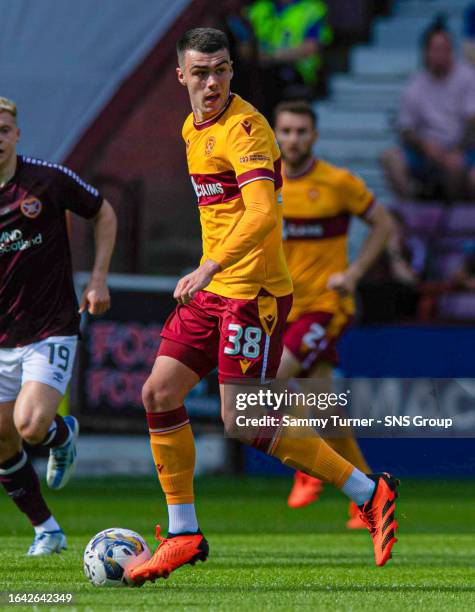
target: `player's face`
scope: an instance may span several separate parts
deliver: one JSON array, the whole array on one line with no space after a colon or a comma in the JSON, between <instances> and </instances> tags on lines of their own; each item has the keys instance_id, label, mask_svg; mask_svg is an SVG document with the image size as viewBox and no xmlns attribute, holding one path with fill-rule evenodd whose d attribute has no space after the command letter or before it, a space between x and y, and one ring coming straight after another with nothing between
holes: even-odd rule
<instances>
[{"instance_id":1,"label":"player's face","mask_svg":"<svg viewBox=\"0 0 475 612\"><path fill-rule=\"evenodd\" d=\"M16 154L16 145L19 139L20 132L16 125L14 117L8 112L0 112L0 168L9 163Z\"/></svg>"},{"instance_id":2,"label":"player's face","mask_svg":"<svg viewBox=\"0 0 475 612\"><path fill-rule=\"evenodd\" d=\"M281 151L283 160L292 166L297 167L304 163L312 154L312 147L317 138L317 134L310 116L285 111L278 114L275 127L275 132Z\"/></svg>"},{"instance_id":3,"label":"player's face","mask_svg":"<svg viewBox=\"0 0 475 612\"><path fill-rule=\"evenodd\" d=\"M192 107L197 120L201 121L217 114L226 103L229 96L231 79L233 75L231 60L227 49L223 49L214 53L208 54L193 50L188 50L184 53L183 65L177 68L178 82L187 87Z\"/></svg>"}]
</instances>

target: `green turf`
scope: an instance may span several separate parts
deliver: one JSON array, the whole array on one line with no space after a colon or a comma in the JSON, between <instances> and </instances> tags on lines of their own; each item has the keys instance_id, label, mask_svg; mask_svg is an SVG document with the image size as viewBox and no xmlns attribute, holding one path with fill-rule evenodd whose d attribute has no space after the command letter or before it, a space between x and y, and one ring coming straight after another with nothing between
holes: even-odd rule
<instances>
[{"instance_id":1,"label":"green turf","mask_svg":"<svg viewBox=\"0 0 475 612\"><path fill-rule=\"evenodd\" d=\"M64 491L47 493L48 501L68 535L70 549L61 555L38 559L23 556L31 541L30 527L5 496L0 498L1 543L0 562L0 592L31 591L73 593L74 609L83 610L224 610L370 610L374 612L393 610L475 610L475 482L434 482L408 481L402 484L398 516L400 525L399 540L394 549L394 558L383 568L374 567L369 534L345 531L347 505L343 496L327 487L319 503L300 510L289 510L285 503L289 482L285 479L246 479L210 478L197 481L198 509L202 528L210 541L211 553L208 563L180 569L168 580L146 585L140 589L100 589L89 585L82 574L82 552L90 537L106 527L120 526L138 530L153 547L154 523L161 520L166 527L165 509L155 480L110 478L87 481L76 479ZM72 610L70 606L41 607L36 609ZM32 609L17 605L9 610Z\"/></svg>"}]
</instances>

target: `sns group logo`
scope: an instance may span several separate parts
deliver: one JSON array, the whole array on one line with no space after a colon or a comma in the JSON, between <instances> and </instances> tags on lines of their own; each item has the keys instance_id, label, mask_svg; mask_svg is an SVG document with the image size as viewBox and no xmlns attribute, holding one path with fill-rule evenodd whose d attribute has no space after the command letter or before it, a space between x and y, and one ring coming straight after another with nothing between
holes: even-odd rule
<instances>
[{"instance_id":1,"label":"sns group logo","mask_svg":"<svg viewBox=\"0 0 475 612\"><path fill-rule=\"evenodd\" d=\"M36 198L32 197L26 199L22 201L20 205L20 209L24 216L31 219L38 217L42 209L42 205L41 201Z\"/></svg>"}]
</instances>

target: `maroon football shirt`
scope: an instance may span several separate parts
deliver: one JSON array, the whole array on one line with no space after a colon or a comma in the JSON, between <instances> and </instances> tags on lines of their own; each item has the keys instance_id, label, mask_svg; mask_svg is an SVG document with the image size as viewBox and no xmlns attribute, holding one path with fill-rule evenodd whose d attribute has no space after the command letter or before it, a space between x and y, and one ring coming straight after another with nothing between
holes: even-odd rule
<instances>
[{"instance_id":1,"label":"maroon football shirt","mask_svg":"<svg viewBox=\"0 0 475 612\"><path fill-rule=\"evenodd\" d=\"M66 227L65 210L69 210L85 218L90 218L96 215L102 203L102 197L96 189L83 181L69 169L59 165L19 155L15 175L0 191L0 348L23 346L54 335L74 335L78 333L79 323L78 306L74 290L70 249Z\"/></svg>"}]
</instances>

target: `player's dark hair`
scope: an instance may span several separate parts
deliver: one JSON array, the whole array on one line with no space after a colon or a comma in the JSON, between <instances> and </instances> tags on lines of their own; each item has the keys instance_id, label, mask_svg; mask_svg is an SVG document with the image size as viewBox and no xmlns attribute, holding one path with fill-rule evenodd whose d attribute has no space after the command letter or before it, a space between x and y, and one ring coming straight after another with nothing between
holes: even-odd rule
<instances>
[{"instance_id":1,"label":"player's dark hair","mask_svg":"<svg viewBox=\"0 0 475 612\"><path fill-rule=\"evenodd\" d=\"M179 62L182 63L183 57L186 50L193 50L205 53L214 53L222 49L226 49L230 52L230 47L228 39L225 33L220 30L212 28L197 28L191 29L184 33L177 43L176 48Z\"/></svg>"},{"instance_id":2,"label":"player's dark hair","mask_svg":"<svg viewBox=\"0 0 475 612\"><path fill-rule=\"evenodd\" d=\"M283 112L287 112L301 115L305 115L311 118L312 122L313 128L316 128L318 124L318 116L314 109L308 102L301 100L292 100L290 101L285 101L281 102L275 107L273 115L274 125L276 125L278 116Z\"/></svg>"}]
</instances>

